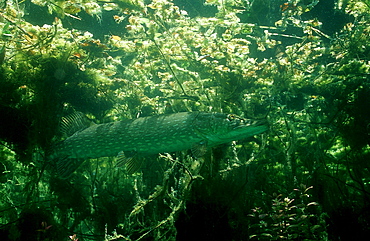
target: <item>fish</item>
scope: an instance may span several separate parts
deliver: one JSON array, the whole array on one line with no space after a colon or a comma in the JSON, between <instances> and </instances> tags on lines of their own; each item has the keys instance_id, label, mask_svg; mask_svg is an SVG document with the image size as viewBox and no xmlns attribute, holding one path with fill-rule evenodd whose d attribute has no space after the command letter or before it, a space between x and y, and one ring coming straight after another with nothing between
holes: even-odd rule
<instances>
[{"instance_id":1,"label":"fish","mask_svg":"<svg viewBox=\"0 0 370 241\"><path fill-rule=\"evenodd\" d=\"M86 127L86 122L81 115L75 115L71 118L74 131L78 125L80 129L64 140L58 143L52 148L52 152L47 159L54 161L59 177L66 178L72 174L84 160L105 157L117 156L135 171L139 165L133 164L135 156L148 156L161 153L171 153L186 150L191 150L198 155L203 151L196 151L210 148L233 141L244 139L264 132L268 129L267 120L244 119L232 114L200 112L180 112L178 113L157 115L133 119L100 124L96 124ZM68 118L64 120L64 129L70 129Z\"/></svg>"}]
</instances>

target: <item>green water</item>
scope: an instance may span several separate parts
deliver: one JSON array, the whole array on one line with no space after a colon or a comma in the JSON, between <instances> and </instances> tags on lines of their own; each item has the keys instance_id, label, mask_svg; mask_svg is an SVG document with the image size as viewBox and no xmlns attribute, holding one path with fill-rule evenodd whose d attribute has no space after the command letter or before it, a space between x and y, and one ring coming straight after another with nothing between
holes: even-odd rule
<instances>
[{"instance_id":1,"label":"green water","mask_svg":"<svg viewBox=\"0 0 370 241\"><path fill-rule=\"evenodd\" d=\"M369 91L370 45L369 41L370 3L366 0L307 0L285 1L196 0L176 1L165 0L61 1L20 1L8 0L0 3L0 229L0 240L249 240L361 240L369 235L370 180L369 149L370 97ZM267 132L211 148L203 144L202 156L194 157L192 149L150 156L137 173L131 174L112 156L86 160L68 179L61 179L54 170L54 163L46 158L57 144L69 137L60 130L62 117L81 111L92 122L99 124L162 114L195 111L233 114L248 119L266 119L270 125Z\"/></svg>"}]
</instances>

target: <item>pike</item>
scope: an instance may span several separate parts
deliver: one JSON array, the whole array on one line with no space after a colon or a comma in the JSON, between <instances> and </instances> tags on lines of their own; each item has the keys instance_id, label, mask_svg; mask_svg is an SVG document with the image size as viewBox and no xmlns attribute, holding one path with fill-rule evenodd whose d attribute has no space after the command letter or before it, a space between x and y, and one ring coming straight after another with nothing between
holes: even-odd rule
<instances>
[{"instance_id":1,"label":"pike","mask_svg":"<svg viewBox=\"0 0 370 241\"><path fill-rule=\"evenodd\" d=\"M85 125L80 115L74 116L71 121L66 117L63 122L65 130L71 132L76 126L80 126L80 129L63 141L55 145L48 159L55 162L60 177L65 178L75 171L82 162L87 159L94 158L116 156L124 162L132 172L138 169L138 165L133 157L138 155L143 156L147 156L160 153L168 153L191 149L195 155L201 153L204 149L237 140L241 140L266 131L268 127L265 120L258 120L244 119L235 115L219 113L191 112L179 112L181 113L167 114L101 124L94 124L88 127L81 128ZM128 159L125 154L129 154Z\"/></svg>"}]
</instances>

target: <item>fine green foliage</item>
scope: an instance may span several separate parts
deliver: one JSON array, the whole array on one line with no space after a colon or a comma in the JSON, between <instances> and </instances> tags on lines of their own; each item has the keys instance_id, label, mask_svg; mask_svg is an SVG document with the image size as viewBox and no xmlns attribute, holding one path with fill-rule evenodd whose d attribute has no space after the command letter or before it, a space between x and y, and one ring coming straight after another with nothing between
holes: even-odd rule
<instances>
[{"instance_id":1,"label":"fine green foliage","mask_svg":"<svg viewBox=\"0 0 370 241\"><path fill-rule=\"evenodd\" d=\"M256 223L250 226L251 230L254 230L259 233L250 235L251 240L327 240L325 216L321 213L321 209L317 208L318 203L310 201L309 189L313 187L306 188L304 184L300 186L304 190L296 189L287 197L283 197L283 195L276 195L275 193L269 212L265 213L262 208L255 208L250 215Z\"/></svg>"},{"instance_id":2,"label":"fine green foliage","mask_svg":"<svg viewBox=\"0 0 370 241\"><path fill-rule=\"evenodd\" d=\"M362 240L362 235L369 235L370 180L369 176L370 70L370 5L368 0L326 1L309 0L281 1L206 0L202 2L161 0L65 1L38 0L22 1L6 0L0 7L0 240L159 240ZM113 158L106 157L87 161L67 180L58 177L47 157L55 144L67 137L59 130L62 117L80 111L95 123L102 123L182 111L201 111L231 113L247 118L268 119L270 131L252 138L216 147L197 159L188 151L147 157L139 172L131 175Z\"/></svg>"}]
</instances>

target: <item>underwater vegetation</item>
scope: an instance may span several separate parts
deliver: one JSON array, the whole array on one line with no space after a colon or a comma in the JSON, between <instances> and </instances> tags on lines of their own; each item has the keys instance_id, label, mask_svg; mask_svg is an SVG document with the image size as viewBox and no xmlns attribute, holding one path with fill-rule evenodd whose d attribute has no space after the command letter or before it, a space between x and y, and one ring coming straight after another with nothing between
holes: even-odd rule
<instances>
[{"instance_id":1,"label":"underwater vegetation","mask_svg":"<svg viewBox=\"0 0 370 241\"><path fill-rule=\"evenodd\" d=\"M370 164L370 79L370 2L366 0L263 0L245 1L235 0L175 1L167 0L59 1L43 0L21 1L7 0L0 3L0 240L298 240L363 240L370 235ZM194 155L194 149L151 155L145 158L140 169L132 173L120 164L119 158L99 155L84 159L80 167L67 178L62 178L53 168L54 163L48 157L61 143L84 132L78 129L63 133L63 118L80 113L99 126L109 126L119 122L182 112L231 113L244 119L267 120L269 124L266 132L214 146L200 145L200 155Z\"/></svg>"}]
</instances>

